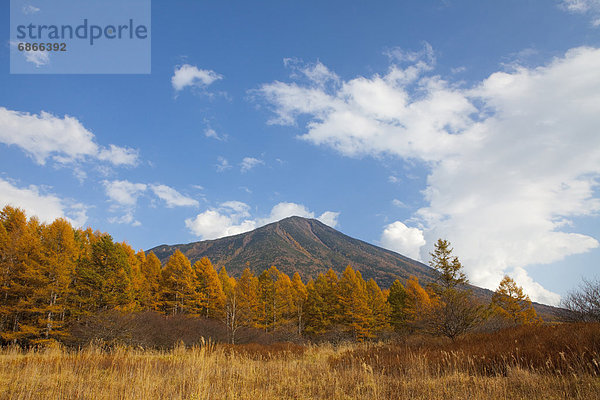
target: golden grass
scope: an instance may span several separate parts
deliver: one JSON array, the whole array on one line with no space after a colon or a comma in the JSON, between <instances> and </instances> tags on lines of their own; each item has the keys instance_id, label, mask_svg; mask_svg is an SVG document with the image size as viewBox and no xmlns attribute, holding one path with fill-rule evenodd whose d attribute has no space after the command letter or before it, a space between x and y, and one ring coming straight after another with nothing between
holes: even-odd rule
<instances>
[{"instance_id":1,"label":"golden grass","mask_svg":"<svg viewBox=\"0 0 600 400\"><path fill-rule=\"evenodd\" d=\"M397 398L418 399L600 399L600 378L592 373L551 374L509 365L504 375L488 376L466 372L459 365L440 374L431 370L430 362L421 350L409 351L400 375L373 367L373 360L364 363L357 359L348 360L347 355L373 348L373 345L348 344L335 347L327 344L315 346L245 346L237 347L207 344L200 347L187 348L179 347L169 351L145 350L119 347L107 350L92 346L79 351L57 348L24 351L14 348L0 350L0 399L254 399L393 399Z\"/></svg>"}]
</instances>

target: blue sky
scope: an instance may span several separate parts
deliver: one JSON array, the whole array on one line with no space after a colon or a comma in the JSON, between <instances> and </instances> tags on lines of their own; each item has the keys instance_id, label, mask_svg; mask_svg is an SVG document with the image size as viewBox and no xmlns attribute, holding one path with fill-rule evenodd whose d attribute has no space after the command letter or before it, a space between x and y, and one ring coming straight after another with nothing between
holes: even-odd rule
<instances>
[{"instance_id":1,"label":"blue sky","mask_svg":"<svg viewBox=\"0 0 600 400\"><path fill-rule=\"evenodd\" d=\"M374 2L354 1L224 2L155 0L152 5L152 74L9 75L9 4L0 7L5 44L0 51L0 187L0 205L12 204L45 221L67 216L75 225L91 226L139 248L201 240L242 232L293 214L317 218L345 233L426 262L437 237L450 239L472 282L494 290L504 274L512 275L536 301L554 304L583 278L598 277L600 228L598 179L600 172L600 3L596 0L537 1L434 1ZM33 12L43 13L46 1L30 0ZM53 60L31 60L41 70Z\"/></svg>"}]
</instances>

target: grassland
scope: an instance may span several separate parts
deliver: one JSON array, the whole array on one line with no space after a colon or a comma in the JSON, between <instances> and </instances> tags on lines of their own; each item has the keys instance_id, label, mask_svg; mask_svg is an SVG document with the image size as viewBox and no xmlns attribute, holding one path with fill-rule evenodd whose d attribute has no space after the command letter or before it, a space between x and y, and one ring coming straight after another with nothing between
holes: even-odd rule
<instances>
[{"instance_id":1,"label":"grassland","mask_svg":"<svg viewBox=\"0 0 600 400\"><path fill-rule=\"evenodd\" d=\"M515 328L492 334L469 335L454 342L429 337L411 336L393 343L296 345L292 344L259 345L253 344L235 346L205 343L189 348L181 346L168 350L114 347L108 349L92 345L80 350L62 348L28 349L6 348L0 351L0 399L306 399L554 399L600 399L600 324L565 325Z\"/></svg>"}]
</instances>

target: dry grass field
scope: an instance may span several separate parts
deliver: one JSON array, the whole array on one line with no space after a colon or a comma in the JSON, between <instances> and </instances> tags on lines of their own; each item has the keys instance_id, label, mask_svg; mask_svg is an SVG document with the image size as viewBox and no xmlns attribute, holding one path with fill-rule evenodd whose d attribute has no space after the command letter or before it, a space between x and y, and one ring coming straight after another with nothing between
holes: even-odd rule
<instances>
[{"instance_id":1,"label":"dry grass field","mask_svg":"<svg viewBox=\"0 0 600 400\"><path fill-rule=\"evenodd\" d=\"M179 347L166 351L117 347L106 349L91 345L81 350L58 348L31 350L7 348L0 351L0 399L342 399L571 399L600 399L600 326L596 324L565 325L515 328L492 334L469 335L454 342L433 338L412 336L398 343L342 344L336 346L329 344L303 346L290 344L263 345L253 344L235 346L206 343L191 348Z\"/></svg>"}]
</instances>

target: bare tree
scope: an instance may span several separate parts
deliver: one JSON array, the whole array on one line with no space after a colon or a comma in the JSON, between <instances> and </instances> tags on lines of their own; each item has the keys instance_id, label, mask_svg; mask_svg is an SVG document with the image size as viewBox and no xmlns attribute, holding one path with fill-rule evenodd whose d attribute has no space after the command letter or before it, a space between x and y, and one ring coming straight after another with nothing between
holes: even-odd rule
<instances>
[{"instance_id":1,"label":"bare tree","mask_svg":"<svg viewBox=\"0 0 600 400\"><path fill-rule=\"evenodd\" d=\"M570 312L567 318L577 321L590 322L600 322L600 279L588 280L584 279L582 283L577 290L570 292L562 301L562 306Z\"/></svg>"}]
</instances>

